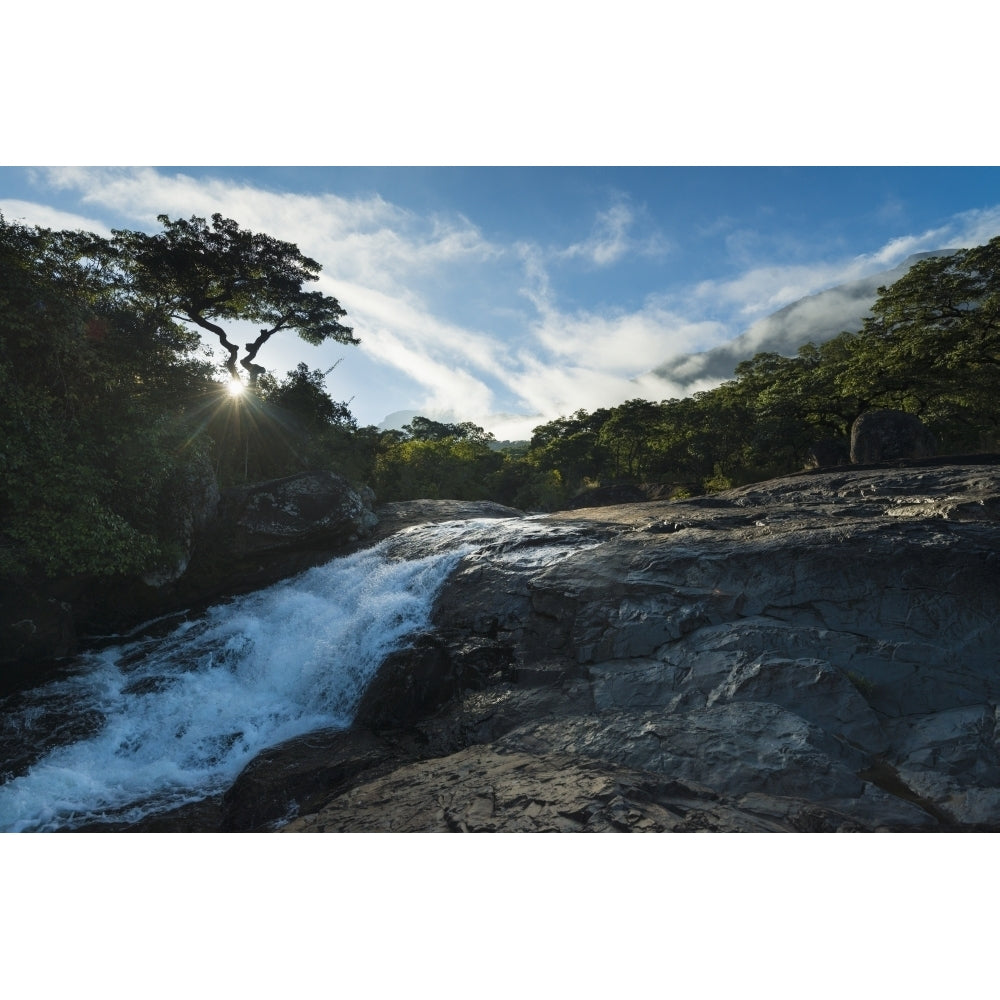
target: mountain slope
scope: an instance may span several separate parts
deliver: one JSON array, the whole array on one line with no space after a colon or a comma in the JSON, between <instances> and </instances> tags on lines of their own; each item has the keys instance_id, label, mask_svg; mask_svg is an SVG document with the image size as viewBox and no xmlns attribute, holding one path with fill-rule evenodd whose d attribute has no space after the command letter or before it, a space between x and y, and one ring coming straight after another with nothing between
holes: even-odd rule
<instances>
[{"instance_id":1,"label":"mountain slope","mask_svg":"<svg viewBox=\"0 0 1000 1000\"><path fill-rule=\"evenodd\" d=\"M649 372L687 390L707 380L723 381L732 377L737 364L763 351L793 356L804 343L820 343L831 339L845 330L858 330L878 296L878 287L891 285L905 274L914 263L925 258L953 253L950 249L912 255L896 268L843 284L800 299L758 321L733 340L704 352L675 355L664 360Z\"/></svg>"}]
</instances>

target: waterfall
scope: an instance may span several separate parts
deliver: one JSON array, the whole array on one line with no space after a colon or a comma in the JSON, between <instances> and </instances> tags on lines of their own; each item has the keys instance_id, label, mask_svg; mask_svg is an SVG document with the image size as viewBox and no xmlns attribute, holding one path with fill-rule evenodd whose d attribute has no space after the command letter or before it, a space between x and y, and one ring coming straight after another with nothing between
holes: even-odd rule
<instances>
[{"instance_id":1,"label":"waterfall","mask_svg":"<svg viewBox=\"0 0 1000 1000\"><path fill-rule=\"evenodd\" d=\"M216 606L162 634L162 629L77 657L55 679L0 700L0 831L66 830L97 822L128 823L224 791L257 753L280 742L322 728L348 728L365 687L387 655L429 624L434 597L459 560L468 554L540 566L569 553L572 533L527 520L500 521L478 520L424 526L402 532L368 550L335 560L284 582Z\"/></svg>"}]
</instances>

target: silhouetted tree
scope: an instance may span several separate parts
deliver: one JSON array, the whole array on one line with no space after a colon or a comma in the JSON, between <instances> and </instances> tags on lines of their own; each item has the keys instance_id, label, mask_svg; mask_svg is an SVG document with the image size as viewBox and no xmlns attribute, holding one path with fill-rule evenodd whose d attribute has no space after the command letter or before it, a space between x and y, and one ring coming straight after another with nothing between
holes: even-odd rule
<instances>
[{"instance_id":1,"label":"silhouetted tree","mask_svg":"<svg viewBox=\"0 0 1000 1000\"><path fill-rule=\"evenodd\" d=\"M127 230L113 230L114 239L106 248L95 242L95 254L104 254L121 269L123 286L141 299L154 301L173 318L191 322L215 335L228 354L225 366L231 378L238 379L237 364L240 346L231 341L219 322L240 320L264 324L239 361L253 386L266 369L255 362L258 352L274 334L291 329L313 346L331 340L346 344L358 343L351 329L339 323L345 312L335 297L303 290L304 283L317 280L321 265L301 253L296 245L240 228L236 222L215 213L209 225L203 217L172 220L166 215L157 216L164 232L153 235Z\"/></svg>"}]
</instances>

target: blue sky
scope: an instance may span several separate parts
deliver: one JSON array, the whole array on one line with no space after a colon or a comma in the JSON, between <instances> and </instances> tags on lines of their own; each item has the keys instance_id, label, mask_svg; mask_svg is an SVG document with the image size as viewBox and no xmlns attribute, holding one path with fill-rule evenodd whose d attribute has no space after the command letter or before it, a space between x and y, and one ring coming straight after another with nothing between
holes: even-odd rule
<instances>
[{"instance_id":1,"label":"blue sky","mask_svg":"<svg viewBox=\"0 0 1000 1000\"><path fill-rule=\"evenodd\" d=\"M292 241L324 265L319 289L340 299L362 345L311 347L292 335L272 340L258 360L280 375L300 361L324 370L343 358L326 383L333 398L348 400L360 422L378 424L392 412L414 410L440 419L476 421L503 438L524 437L538 424L578 409L610 405L632 397L667 398L713 384L680 387L650 371L669 372L669 358L723 344L787 303L836 284L891 268L916 251L980 244L1000 232L1000 170L992 168L484 168L205 168L14 168L0 168L0 209L7 218L60 228L157 230L156 216L222 213L247 227Z\"/></svg>"}]
</instances>

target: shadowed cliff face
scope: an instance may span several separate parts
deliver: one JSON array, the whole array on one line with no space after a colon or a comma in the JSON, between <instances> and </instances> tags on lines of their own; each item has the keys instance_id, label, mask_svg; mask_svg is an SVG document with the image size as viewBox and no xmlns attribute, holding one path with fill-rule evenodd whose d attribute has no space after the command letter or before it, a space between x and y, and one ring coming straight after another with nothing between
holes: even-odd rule
<instances>
[{"instance_id":1,"label":"shadowed cliff face","mask_svg":"<svg viewBox=\"0 0 1000 1000\"><path fill-rule=\"evenodd\" d=\"M589 543L551 565L520 565L487 552L465 558L437 600L435 657L451 671L486 648L505 668L470 673L466 689L388 726L387 699L380 706L383 758L329 796L312 796L286 830L749 830L1000 829L1000 760L996 706L1000 692L1000 468L971 464L839 470L787 478L685 502L635 504L553 514L542 521L576 528Z\"/></svg>"}]
</instances>

